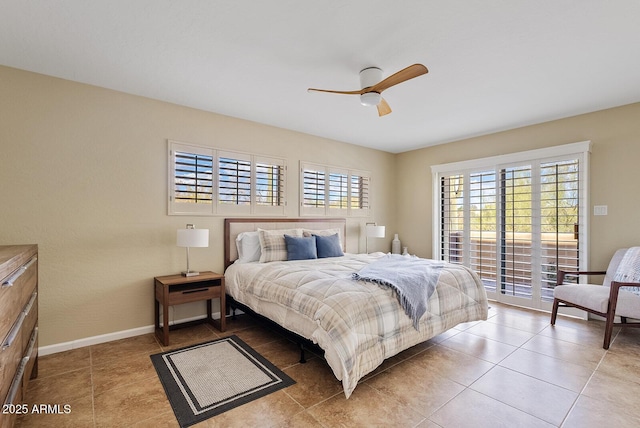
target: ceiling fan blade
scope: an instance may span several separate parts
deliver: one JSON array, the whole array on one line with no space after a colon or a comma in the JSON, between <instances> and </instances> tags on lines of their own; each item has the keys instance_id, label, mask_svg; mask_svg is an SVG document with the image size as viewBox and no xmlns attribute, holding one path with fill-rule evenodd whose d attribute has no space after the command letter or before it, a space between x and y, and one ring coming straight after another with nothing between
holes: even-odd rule
<instances>
[{"instance_id":1,"label":"ceiling fan blade","mask_svg":"<svg viewBox=\"0 0 640 428\"><path fill-rule=\"evenodd\" d=\"M312 91L329 93L344 94L356 95L360 95L367 91L363 90L365 89L354 91L346 91L326 90L322 89L308 88L307 90L308 92Z\"/></svg>"},{"instance_id":2,"label":"ceiling fan blade","mask_svg":"<svg viewBox=\"0 0 640 428\"><path fill-rule=\"evenodd\" d=\"M377 107L378 113L380 117L381 117L388 114L392 112L391 108L390 107L386 101L382 97Z\"/></svg>"},{"instance_id":3,"label":"ceiling fan blade","mask_svg":"<svg viewBox=\"0 0 640 428\"><path fill-rule=\"evenodd\" d=\"M428 73L428 68L421 64L414 64L390 76L369 88L368 87L366 92L370 92L372 91L380 93L385 90L393 86L419 76Z\"/></svg>"}]
</instances>

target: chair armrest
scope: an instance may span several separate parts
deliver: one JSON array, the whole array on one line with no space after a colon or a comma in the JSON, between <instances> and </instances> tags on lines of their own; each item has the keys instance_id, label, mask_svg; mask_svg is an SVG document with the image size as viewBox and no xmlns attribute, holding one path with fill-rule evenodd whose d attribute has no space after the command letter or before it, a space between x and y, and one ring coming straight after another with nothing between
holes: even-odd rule
<instances>
[{"instance_id":1,"label":"chair armrest","mask_svg":"<svg viewBox=\"0 0 640 428\"><path fill-rule=\"evenodd\" d=\"M621 282L617 281L613 280L615 281L611 281L611 287L614 288L614 287L618 289L621 287L640 287L640 283L636 282Z\"/></svg>"},{"instance_id":2,"label":"chair armrest","mask_svg":"<svg viewBox=\"0 0 640 428\"><path fill-rule=\"evenodd\" d=\"M566 274L578 275L605 275L607 271L567 271L559 270L557 276L557 284L555 285L562 285L564 281L564 278Z\"/></svg>"},{"instance_id":3,"label":"chair armrest","mask_svg":"<svg viewBox=\"0 0 640 428\"><path fill-rule=\"evenodd\" d=\"M609 306L610 304L609 312L613 318L615 315L619 292L621 287L628 287L626 286L635 287L640 287L640 283L626 282L620 282L613 280L615 281L611 281L610 287Z\"/></svg>"}]
</instances>

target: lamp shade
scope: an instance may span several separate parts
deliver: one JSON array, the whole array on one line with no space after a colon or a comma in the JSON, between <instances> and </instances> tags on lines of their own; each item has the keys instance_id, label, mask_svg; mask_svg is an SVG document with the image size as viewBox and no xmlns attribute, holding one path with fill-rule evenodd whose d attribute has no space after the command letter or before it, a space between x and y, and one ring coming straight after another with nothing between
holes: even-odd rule
<instances>
[{"instance_id":1,"label":"lamp shade","mask_svg":"<svg viewBox=\"0 0 640 428\"><path fill-rule=\"evenodd\" d=\"M177 246L182 247L209 247L209 229L194 229L188 228L186 229L177 229Z\"/></svg>"},{"instance_id":2,"label":"lamp shade","mask_svg":"<svg viewBox=\"0 0 640 428\"><path fill-rule=\"evenodd\" d=\"M385 237L385 226L370 225L366 225L366 236L369 238L381 238Z\"/></svg>"}]
</instances>

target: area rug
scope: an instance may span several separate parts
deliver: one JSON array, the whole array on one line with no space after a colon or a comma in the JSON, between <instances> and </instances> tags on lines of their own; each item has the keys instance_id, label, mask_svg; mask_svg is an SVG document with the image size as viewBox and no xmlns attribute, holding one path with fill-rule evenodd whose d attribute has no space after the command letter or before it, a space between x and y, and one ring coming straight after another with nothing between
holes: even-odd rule
<instances>
[{"instance_id":1,"label":"area rug","mask_svg":"<svg viewBox=\"0 0 640 428\"><path fill-rule=\"evenodd\" d=\"M234 335L228 337L159 354L151 355L151 359L162 383L180 426L187 427L296 383L292 379Z\"/></svg>"}]
</instances>

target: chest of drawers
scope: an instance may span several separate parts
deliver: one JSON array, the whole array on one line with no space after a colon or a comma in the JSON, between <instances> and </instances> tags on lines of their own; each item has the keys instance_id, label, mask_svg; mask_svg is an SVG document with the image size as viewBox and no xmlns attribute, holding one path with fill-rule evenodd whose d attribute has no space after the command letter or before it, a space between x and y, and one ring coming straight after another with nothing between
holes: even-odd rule
<instances>
[{"instance_id":1,"label":"chest of drawers","mask_svg":"<svg viewBox=\"0 0 640 428\"><path fill-rule=\"evenodd\" d=\"M38 250L37 245L13 245L11 246L0 246L0 400L3 404L0 420L0 428L12 427L17 415L11 410L22 403L24 393L29 380L37 376L38 336Z\"/></svg>"}]
</instances>

